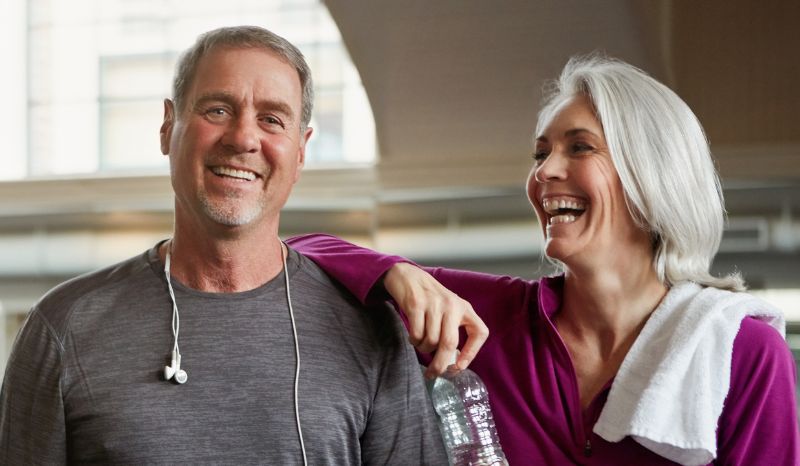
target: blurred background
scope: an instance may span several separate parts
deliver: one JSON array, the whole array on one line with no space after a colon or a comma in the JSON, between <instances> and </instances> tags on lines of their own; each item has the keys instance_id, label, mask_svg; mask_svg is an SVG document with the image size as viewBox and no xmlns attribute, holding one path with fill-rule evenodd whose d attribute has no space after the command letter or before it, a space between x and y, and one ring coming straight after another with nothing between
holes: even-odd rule
<instances>
[{"instance_id":1,"label":"blurred background","mask_svg":"<svg viewBox=\"0 0 800 466\"><path fill-rule=\"evenodd\" d=\"M5 91L0 127L4 148L0 173L0 364L4 364L15 333L31 305L52 286L70 277L139 254L172 232L172 199L167 162L157 146L163 98L169 97L174 61L199 33L222 25L257 24L277 32L300 47L313 70L317 93L307 167L282 216L282 236L320 230L422 262L534 278L552 271L542 258L541 231L522 188L531 164L531 138L544 82L555 77L570 56L598 50L634 63L671 87L688 102L705 126L722 179L730 219L714 269L717 273L740 269L752 290L782 308L790 318L788 341L800 356L800 97L800 2L793 0L706 0L699 2L660 0L585 0L405 0L397 2L366 0L192 0L1 0L0 29L4 70L0 85Z\"/></svg>"}]
</instances>

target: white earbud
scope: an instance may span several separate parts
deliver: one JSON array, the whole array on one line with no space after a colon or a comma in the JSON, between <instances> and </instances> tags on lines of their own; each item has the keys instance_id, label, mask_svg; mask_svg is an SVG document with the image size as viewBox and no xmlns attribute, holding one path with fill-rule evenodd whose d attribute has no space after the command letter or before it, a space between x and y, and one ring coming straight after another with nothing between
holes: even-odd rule
<instances>
[{"instance_id":1,"label":"white earbud","mask_svg":"<svg viewBox=\"0 0 800 466\"><path fill-rule=\"evenodd\" d=\"M188 376L185 371L180 369L181 357L178 346L179 324L179 316L177 304L171 283L170 276L171 243L166 252L165 267L164 271L169 293L173 306L172 329L174 340L170 366L165 366L164 371L164 376L166 380L174 379L179 384L183 384L188 380Z\"/></svg>"},{"instance_id":2,"label":"white earbud","mask_svg":"<svg viewBox=\"0 0 800 466\"><path fill-rule=\"evenodd\" d=\"M188 375L185 371L180 369L180 365L181 357L177 351L173 350L172 354L171 365L164 368L164 376L166 380L174 379L177 383L181 384L185 383L188 379Z\"/></svg>"}]
</instances>

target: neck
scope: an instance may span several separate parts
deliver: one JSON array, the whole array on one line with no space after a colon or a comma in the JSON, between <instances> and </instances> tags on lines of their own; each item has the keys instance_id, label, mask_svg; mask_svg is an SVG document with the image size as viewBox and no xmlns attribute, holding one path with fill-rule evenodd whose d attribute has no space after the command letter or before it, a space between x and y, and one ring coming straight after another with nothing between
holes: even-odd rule
<instances>
[{"instance_id":1,"label":"neck","mask_svg":"<svg viewBox=\"0 0 800 466\"><path fill-rule=\"evenodd\" d=\"M163 261L169 249L171 256L171 275L190 288L206 292L239 292L254 289L271 280L279 274L283 267L284 247L276 234L246 238L220 239L181 234L180 230L176 227L173 238L162 245L159 253Z\"/></svg>"},{"instance_id":2,"label":"neck","mask_svg":"<svg viewBox=\"0 0 800 466\"><path fill-rule=\"evenodd\" d=\"M623 267L611 267L578 272L568 270L565 278L564 299L561 311L556 317L556 324L560 332L567 332L575 339L595 347L603 355L611 355L621 350L625 353L636 338L651 314L667 292L667 288L658 279L650 260L627 264Z\"/></svg>"}]
</instances>

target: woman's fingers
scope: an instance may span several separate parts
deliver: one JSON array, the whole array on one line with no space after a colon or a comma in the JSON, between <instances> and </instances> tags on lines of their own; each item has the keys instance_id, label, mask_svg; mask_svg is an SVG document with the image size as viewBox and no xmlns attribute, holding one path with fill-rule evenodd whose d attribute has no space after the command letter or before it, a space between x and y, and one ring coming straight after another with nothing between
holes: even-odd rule
<instances>
[{"instance_id":1,"label":"woman's fingers","mask_svg":"<svg viewBox=\"0 0 800 466\"><path fill-rule=\"evenodd\" d=\"M412 345L416 347L420 346L423 342L425 335L426 320L425 305L417 302L412 296L404 299L398 299L398 297L393 296L398 305L403 310L408 322L409 340Z\"/></svg>"},{"instance_id":2,"label":"woman's fingers","mask_svg":"<svg viewBox=\"0 0 800 466\"><path fill-rule=\"evenodd\" d=\"M432 378L444 372L450 364L455 361L459 336L459 324L461 320L458 312L445 312L442 317L438 341L436 347L436 353L433 358L426 371L426 377Z\"/></svg>"},{"instance_id":3,"label":"woman's fingers","mask_svg":"<svg viewBox=\"0 0 800 466\"><path fill-rule=\"evenodd\" d=\"M462 324L465 328L467 334L467 338L458 358L457 365L459 369L465 369L472 361L489 336L489 332L488 328L480 318L479 318L470 305L469 311L462 320Z\"/></svg>"},{"instance_id":4,"label":"woman's fingers","mask_svg":"<svg viewBox=\"0 0 800 466\"><path fill-rule=\"evenodd\" d=\"M488 337L488 329L475 312L470 304L443 286L427 272L411 264L399 263L393 266L384 277L384 286L405 314L409 325L409 341L421 352L437 351L425 375L431 377L441 374L454 359L459 339L459 328L464 326L467 338L456 363L459 368L466 368L473 359Z\"/></svg>"}]
</instances>

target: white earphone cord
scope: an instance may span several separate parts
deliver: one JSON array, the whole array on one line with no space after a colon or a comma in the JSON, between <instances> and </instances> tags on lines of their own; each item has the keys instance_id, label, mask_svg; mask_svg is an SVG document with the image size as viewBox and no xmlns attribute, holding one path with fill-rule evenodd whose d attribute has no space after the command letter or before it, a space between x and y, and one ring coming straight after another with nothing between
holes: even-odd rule
<instances>
[{"instance_id":1,"label":"white earphone cord","mask_svg":"<svg viewBox=\"0 0 800 466\"><path fill-rule=\"evenodd\" d=\"M171 253L170 255L171 243L169 248L166 253L165 266L165 275L168 286L168 290L173 304L172 329L174 340L173 351L179 354L178 338L179 334L179 313L175 297L173 288L171 284L170 271Z\"/></svg>"},{"instance_id":2,"label":"white earphone cord","mask_svg":"<svg viewBox=\"0 0 800 466\"><path fill-rule=\"evenodd\" d=\"M283 262L283 270L285 281L286 293L295 346L296 364L294 387L294 401L296 422L301 449L303 457L303 465L307 466L307 459L301 425L299 414L299 406L298 393L300 370L300 360L299 343L291 299L290 285L286 257L288 254L288 247L286 247L286 255L284 255L284 250L285 244L281 241L281 255Z\"/></svg>"},{"instance_id":3,"label":"white earphone cord","mask_svg":"<svg viewBox=\"0 0 800 466\"><path fill-rule=\"evenodd\" d=\"M299 404L298 393L300 370L300 360L299 343L291 299L290 286L286 256L288 254L288 247L281 241L280 253L283 265L283 272L285 280L286 295L292 328L295 349L296 365L294 383L294 397L295 417L303 460L304 466L308 465L301 425L299 413ZM171 243L166 253L164 270L169 292L173 305L172 330L174 339L173 350L173 354L177 354L180 358L178 342L180 321L178 307L170 277L171 247ZM284 253L284 247L286 247L286 255Z\"/></svg>"}]
</instances>

